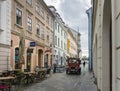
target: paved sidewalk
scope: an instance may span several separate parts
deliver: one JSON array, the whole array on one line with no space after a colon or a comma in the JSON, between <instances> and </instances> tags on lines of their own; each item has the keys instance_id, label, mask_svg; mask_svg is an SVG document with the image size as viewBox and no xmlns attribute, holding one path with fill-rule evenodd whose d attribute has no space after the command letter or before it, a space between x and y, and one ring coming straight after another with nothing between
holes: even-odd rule
<instances>
[{"instance_id":1,"label":"paved sidewalk","mask_svg":"<svg viewBox=\"0 0 120 91\"><path fill-rule=\"evenodd\" d=\"M97 87L94 83L94 81L93 74L88 72L82 74L82 78L79 82L78 80L78 84L77 82L75 88L73 91L97 91Z\"/></svg>"},{"instance_id":2,"label":"paved sidewalk","mask_svg":"<svg viewBox=\"0 0 120 91\"><path fill-rule=\"evenodd\" d=\"M82 70L81 77L82 78L80 81L79 80L77 84L76 82L77 85L76 89L72 91L97 91L97 87L95 83L94 85L94 81L95 79L93 77L93 72L89 72L88 69L88 65L84 66L86 67L81 66Z\"/></svg>"}]
</instances>

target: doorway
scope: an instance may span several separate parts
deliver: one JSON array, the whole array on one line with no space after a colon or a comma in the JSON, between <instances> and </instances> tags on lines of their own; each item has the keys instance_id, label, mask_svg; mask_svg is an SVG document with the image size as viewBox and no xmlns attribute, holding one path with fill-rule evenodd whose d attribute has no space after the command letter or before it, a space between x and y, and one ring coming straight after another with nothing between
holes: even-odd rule
<instances>
[{"instance_id":1,"label":"doorway","mask_svg":"<svg viewBox=\"0 0 120 91\"><path fill-rule=\"evenodd\" d=\"M48 54L46 54L44 58L44 67L47 68L48 66Z\"/></svg>"},{"instance_id":2,"label":"doorway","mask_svg":"<svg viewBox=\"0 0 120 91\"><path fill-rule=\"evenodd\" d=\"M33 54L33 49L27 49L27 55L26 64L26 68L29 73L31 70L31 60L32 62L31 57L32 52Z\"/></svg>"},{"instance_id":3,"label":"doorway","mask_svg":"<svg viewBox=\"0 0 120 91\"><path fill-rule=\"evenodd\" d=\"M41 67L42 67L43 55L43 50L39 49L38 52L38 66Z\"/></svg>"}]
</instances>

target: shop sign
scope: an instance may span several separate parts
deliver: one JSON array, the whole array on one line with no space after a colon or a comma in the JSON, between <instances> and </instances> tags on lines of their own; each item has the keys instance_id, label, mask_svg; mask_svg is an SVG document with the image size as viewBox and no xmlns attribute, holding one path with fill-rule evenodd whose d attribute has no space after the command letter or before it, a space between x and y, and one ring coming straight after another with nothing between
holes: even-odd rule
<instances>
[{"instance_id":1,"label":"shop sign","mask_svg":"<svg viewBox=\"0 0 120 91\"><path fill-rule=\"evenodd\" d=\"M45 53L48 52L52 52L52 48L47 48L47 51L46 49Z\"/></svg>"},{"instance_id":2,"label":"shop sign","mask_svg":"<svg viewBox=\"0 0 120 91\"><path fill-rule=\"evenodd\" d=\"M30 42L30 47L35 47L36 46L36 42Z\"/></svg>"}]
</instances>

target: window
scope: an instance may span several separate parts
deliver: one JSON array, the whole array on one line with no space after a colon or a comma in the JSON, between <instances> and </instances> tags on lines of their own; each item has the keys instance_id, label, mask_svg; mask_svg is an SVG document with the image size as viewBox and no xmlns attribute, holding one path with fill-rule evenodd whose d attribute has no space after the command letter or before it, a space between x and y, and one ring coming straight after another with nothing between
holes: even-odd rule
<instances>
[{"instance_id":1,"label":"window","mask_svg":"<svg viewBox=\"0 0 120 91\"><path fill-rule=\"evenodd\" d=\"M22 11L17 8L16 11L16 22L17 24L22 26Z\"/></svg>"},{"instance_id":2,"label":"window","mask_svg":"<svg viewBox=\"0 0 120 91\"><path fill-rule=\"evenodd\" d=\"M63 30L61 30L61 37L63 34Z\"/></svg>"},{"instance_id":3,"label":"window","mask_svg":"<svg viewBox=\"0 0 120 91\"><path fill-rule=\"evenodd\" d=\"M13 45L13 40L11 40L11 48Z\"/></svg>"},{"instance_id":4,"label":"window","mask_svg":"<svg viewBox=\"0 0 120 91\"><path fill-rule=\"evenodd\" d=\"M57 45L57 36L55 36L55 45Z\"/></svg>"},{"instance_id":5,"label":"window","mask_svg":"<svg viewBox=\"0 0 120 91\"><path fill-rule=\"evenodd\" d=\"M58 48L60 45L60 41L58 37Z\"/></svg>"},{"instance_id":6,"label":"window","mask_svg":"<svg viewBox=\"0 0 120 91\"><path fill-rule=\"evenodd\" d=\"M36 34L40 35L40 27L38 23L36 26Z\"/></svg>"},{"instance_id":7,"label":"window","mask_svg":"<svg viewBox=\"0 0 120 91\"><path fill-rule=\"evenodd\" d=\"M49 25L49 15L47 13L47 20L46 20Z\"/></svg>"},{"instance_id":8,"label":"window","mask_svg":"<svg viewBox=\"0 0 120 91\"><path fill-rule=\"evenodd\" d=\"M47 35L47 41L49 41L49 35Z\"/></svg>"},{"instance_id":9,"label":"window","mask_svg":"<svg viewBox=\"0 0 120 91\"><path fill-rule=\"evenodd\" d=\"M29 16L27 19L27 22L28 30L32 31L32 20Z\"/></svg>"},{"instance_id":10,"label":"window","mask_svg":"<svg viewBox=\"0 0 120 91\"><path fill-rule=\"evenodd\" d=\"M59 31L60 27L59 29L59 23L58 26L58 33L60 30Z\"/></svg>"},{"instance_id":11,"label":"window","mask_svg":"<svg viewBox=\"0 0 120 91\"><path fill-rule=\"evenodd\" d=\"M40 7L38 2L36 2L36 11L39 12L40 11Z\"/></svg>"},{"instance_id":12,"label":"window","mask_svg":"<svg viewBox=\"0 0 120 91\"><path fill-rule=\"evenodd\" d=\"M44 39L44 30L45 29L41 28L41 38Z\"/></svg>"},{"instance_id":13,"label":"window","mask_svg":"<svg viewBox=\"0 0 120 91\"><path fill-rule=\"evenodd\" d=\"M64 39L66 39L66 35L67 36L65 32L64 33Z\"/></svg>"},{"instance_id":14,"label":"window","mask_svg":"<svg viewBox=\"0 0 120 91\"><path fill-rule=\"evenodd\" d=\"M32 0L27 0L27 4L28 2L31 6L32 3Z\"/></svg>"},{"instance_id":15,"label":"window","mask_svg":"<svg viewBox=\"0 0 120 91\"><path fill-rule=\"evenodd\" d=\"M63 48L63 42L61 40L61 48Z\"/></svg>"},{"instance_id":16,"label":"window","mask_svg":"<svg viewBox=\"0 0 120 91\"><path fill-rule=\"evenodd\" d=\"M57 29L57 22L55 22L55 29Z\"/></svg>"},{"instance_id":17,"label":"window","mask_svg":"<svg viewBox=\"0 0 120 91\"><path fill-rule=\"evenodd\" d=\"M15 48L15 69L18 69L19 65L18 67L18 60L19 52L19 48Z\"/></svg>"},{"instance_id":18,"label":"window","mask_svg":"<svg viewBox=\"0 0 120 91\"><path fill-rule=\"evenodd\" d=\"M66 43L64 43L64 48L66 51L67 48Z\"/></svg>"},{"instance_id":19,"label":"window","mask_svg":"<svg viewBox=\"0 0 120 91\"><path fill-rule=\"evenodd\" d=\"M51 26L53 29L53 18L51 18Z\"/></svg>"},{"instance_id":20,"label":"window","mask_svg":"<svg viewBox=\"0 0 120 91\"><path fill-rule=\"evenodd\" d=\"M66 48L65 45L66 46L64 42L64 48L65 50Z\"/></svg>"},{"instance_id":21,"label":"window","mask_svg":"<svg viewBox=\"0 0 120 91\"><path fill-rule=\"evenodd\" d=\"M50 37L49 34L48 30L46 35L47 39L48 43L49 41Z\"/></svg>"},{"instance_id":22,"label":"window","mask_svg":"<svg viewBox=\"0 0 120 91\"><path fill-rule=\"evenodd\" d=\"M41 12L40 12L42 17L44 18L44 12L43 8L41 8Z\"/></svg>"}]
</instances>

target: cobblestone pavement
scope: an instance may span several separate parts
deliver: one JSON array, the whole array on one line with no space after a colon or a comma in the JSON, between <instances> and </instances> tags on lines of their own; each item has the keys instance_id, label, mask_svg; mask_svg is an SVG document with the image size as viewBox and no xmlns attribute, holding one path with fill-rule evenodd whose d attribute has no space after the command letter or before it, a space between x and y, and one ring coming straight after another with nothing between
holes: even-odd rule
<instances>
[{"instance_id":1,"label":"cobblestone pavement","mask_svg":"<svg viewBox=\"0 0 120 91\"><path fill-rule=\"evenodd\" d=\"M81 75L69 74L71 75L66 75L64 71L64 73L60 73L52 74L52 76L43 81L42 82L33 84L25 88L24 91L97 91L97 86L93 83L94 79L91 77L93 77L92 73L88 72L88 67L86 64L86 67L83 67L82 65L82 71Z\"/></svg>"}]
</instances>

